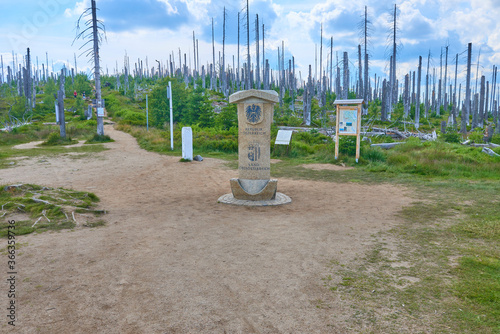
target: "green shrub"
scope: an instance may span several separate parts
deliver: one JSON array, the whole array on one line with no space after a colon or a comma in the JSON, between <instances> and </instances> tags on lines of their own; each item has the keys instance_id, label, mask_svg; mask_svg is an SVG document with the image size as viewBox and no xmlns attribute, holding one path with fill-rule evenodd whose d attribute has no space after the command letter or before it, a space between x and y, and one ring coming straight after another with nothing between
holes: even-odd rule
<instances>
[{"instance_id":1,"label":"green shrub","mask_svg":"<svg viewBox=\"0 0 500 334\"><path fill-rule=\"evenodd\" d=\"M498 144L500 145L500 134L495 134L492 136L491 143Z\"/></svg>"},{"instance_id":2,"label":"green shrub","mask_svg":"<svg viewBox=\"0 0 500 334\"><path fill-rule=\"evenodd\" d=\"M373 162L385 162L387 159L386 153L380 148L378 147L362 147L361 150L361 157L366 160Z\"/></svg>"},{"instance_id":3,"label":"green shrub","mask_svg":"<svg viewBox=\"0 0 500 334\"><path fill-rule=\"evenodd\" d=\"M120 111L115 114L120 117L121 115L122 119L120 123L132 125L142 125L142 126L146 125L146 115L142 113L136 112L130 110L126 110L125 112L120 114L119 116Z\"/></svg>"},{"instance_id":4,"label":"green shrub","mask_svg":"<svg viewBox=\"0 0 500 334\"><path fill-rule=\"evenodd\" d=\"M295 142L300 141L304 142L309 145L314 145L318 144L331 143L332 139L331 138L316 131L313 131L309 132L298 132L293 134L293 141Z\"/></svg>"},{"instance_id":5,"label":"green shrub","mask_svg":"<svg viewBox=\"0 0 500 334\"><path fill-rule=\"evenodd\" d=\"M483 130L479 129L477 129L470 133L469 133L468 139L475 143L484 143L483 137L484 139L484 134Z\"/></svg>"},{"instance_id":6,"label":"green shrub","mask_svg":"<svg viewBox=\"0 0 500 334\"><path fill-rule=\"evenodd\" d=\"M356 154L356 137L354 136L340 136L339 143L339 153L346 154L344 155L355 156Z\"/></svg>"},{"instance_id":7,"label":"green shrub","mask_svg":"<svg viewBox=\"0 0 500 334\"><path fill-rule=\"evenodd\" d=\"M50 133L46 141L41 144L42 145L47 146L66 145L70 145L78 143L76 140L72 140L69 136L66 138L61 138L60 133L56 132L51 132L53 133Z\"/></svg>"},{"instance_id":8,"label":"green shrub","mask_svg":"<svg viewBox=\"0 0 500 334\"><path fill-rule=\"evenodd\" d=\"M446 142L451 143L460 143L461 141L461 136L459 132L452 130L450 130L445 133L443 133L439 136Z\"/></svg>"}]
</instances>

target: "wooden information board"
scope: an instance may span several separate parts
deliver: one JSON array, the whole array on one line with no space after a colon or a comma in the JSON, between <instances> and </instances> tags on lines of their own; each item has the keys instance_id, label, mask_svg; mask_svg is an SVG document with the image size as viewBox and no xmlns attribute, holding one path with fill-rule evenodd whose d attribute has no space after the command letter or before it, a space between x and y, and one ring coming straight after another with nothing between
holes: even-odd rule
<instances>
[{"instance_id":1,"label":"wooden information board","mask_svg":"<svg viewBox=\"0 0 500 334\"><path fill-rule=\"evenodd\" d=\"M336 129L335 152L335 159L338 159L339 143L339 135L352 136L356 136L356 162L358 162L360 154L360 141L361 119L361 107L363 103L363 99L354 99L352 100L336 100L333 104L337 106Z\"/></svg>"}]
</instances>

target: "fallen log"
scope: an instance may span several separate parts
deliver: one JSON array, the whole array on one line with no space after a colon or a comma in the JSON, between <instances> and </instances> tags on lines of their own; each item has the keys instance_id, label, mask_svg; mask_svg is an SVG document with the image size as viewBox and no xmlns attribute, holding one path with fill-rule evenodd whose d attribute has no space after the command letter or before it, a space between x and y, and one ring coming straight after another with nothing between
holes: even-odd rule
<instances>
[{"instance_id":1,"label":"fallen log","mask_svg":"<svg viewBox=\"0 0 500 334\"><path fill-rule=\"evenodd\" d=\"M469 144L471 145L469 146L478 147L495 148L500 147L500 145L492 143L484 144L479 144L471 143L473 144Z\"/></svg>"},{"instance_id":2,"label":"fallen log","mask_svg":"<svg viewBox=\"0 0 500 334\"><path fill-rule=\"evenodd\" d=\"M490 148L484 147L483 147L482 151L480 152L485 153L491 156L496 157L500 157L500 155L496 153L492 150Z\"/></svg>"},{"instance_id":3,"label":"fallen log","mask_svg":"<svg viewBox=\"0 0 500 334\"><path fill-rule=\"evenodd\" d=\"M51 205L51 203L47 201L43 200L33 197L32 200L37 203L42 203L47 205Z\"/></svg>"},{"instance_id":4,"label":"fallen log","mask_svg":"<svg viewBox=\"0 0 500 334\"><path fill-rule=\"evenodd\" d=\"M390 149L400 144L404 144L404 142L395 142L393 143L388 143L372 144L369 146L374 147L379 147L385 149Z\"/></svg>"}]
</instances>

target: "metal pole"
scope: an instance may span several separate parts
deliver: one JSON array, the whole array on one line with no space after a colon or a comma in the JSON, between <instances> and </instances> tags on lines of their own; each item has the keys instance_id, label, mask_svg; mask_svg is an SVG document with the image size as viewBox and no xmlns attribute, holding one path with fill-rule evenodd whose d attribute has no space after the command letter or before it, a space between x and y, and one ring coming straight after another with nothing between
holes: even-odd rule
<instances>
[{"instance_id":1,"label":"metal pole","mask_svg":"<svg viewBox=\"0 0 500 334\"><path fill-rule=\"evenodd\" d=\"M173 133L173 115L172 96L172 90L171 83L169 80L169 87L168 85L169 91L170 109L170 134L171 146L171 150L174 150Z\"/></svg>"},{"instance_id":2,"label":"metal pole","mask_svg":"<svg viewBox=\"0 0 500 334\"><path fill-rule=\"evenodd\" d=\"M148 111L148 95L146 95L146 108L147 124L147 131L149 131L149 126Z\"/></svg>"}]
</instances>

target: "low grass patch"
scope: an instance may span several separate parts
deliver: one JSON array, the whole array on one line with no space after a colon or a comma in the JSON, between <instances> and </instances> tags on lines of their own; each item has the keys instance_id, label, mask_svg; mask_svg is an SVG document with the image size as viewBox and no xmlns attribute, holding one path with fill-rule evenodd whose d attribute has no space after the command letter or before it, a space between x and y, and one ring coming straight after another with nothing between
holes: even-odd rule
<instances>
[{"instance_id":1,"label":"low grass patch","mask_svg":"<svg viewBox=\"0 0 500 334\"><path fill-rule=\"evenodd\" d=\"M40 145L45 146L54 146L63 145L61 146L77 144L79 142L76 140L72 140L71 137L62 138L59 133L55 132L51 133L50 133L46 141L45 141Z\"/></svg>"},{"instance_id":2,"label":"low grass patch","mask_svg":"<svg viewBox=\"0 0 500 334\"><path fill-rule=\"evenodd\" d=\"M37 185L27 184L20 184L18 185L5 185L0 187L0 200L1 214L4 219L0 223L0 237L6 237L9 224L8 220L15 220L15 234L20 235L51 230L55 230L70 229L75 227L77 223L93 226L102 226L102 220L96 219L103 214L103 210L96 210L95 208L100 199L92 193L71 190L59 188L50 188ZM75 213L84 213L85 215L79 215L75 216Z\"/></svg>"},{"instance_id":3,"label":"low grass patch","mask_svg":"<svg viewBox=\"0 0 500 334\"><path fill-rule=\"evenodd\" d=\"M114 140L109 137L111 136L107 135L102 135L94 134L94 136L90 139L85 142L85 144L94 144L99 143L114 142Z\"/></svg>"}]
</instances>

